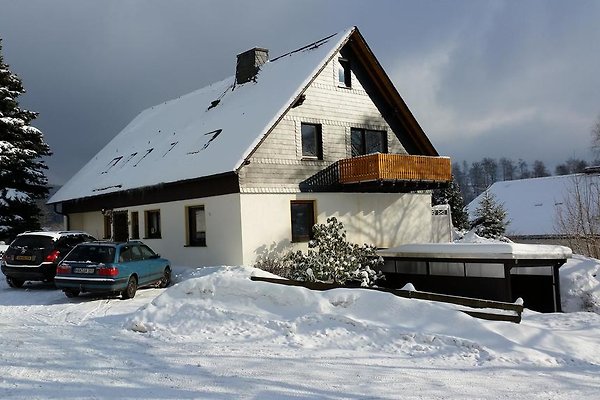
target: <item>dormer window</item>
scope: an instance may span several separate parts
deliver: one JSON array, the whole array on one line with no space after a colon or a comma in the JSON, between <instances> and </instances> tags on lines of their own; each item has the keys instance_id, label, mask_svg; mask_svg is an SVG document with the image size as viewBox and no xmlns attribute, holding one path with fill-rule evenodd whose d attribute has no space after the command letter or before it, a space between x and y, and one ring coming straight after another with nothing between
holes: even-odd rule
<instances>
[{"instance_id":1,"label":"dormer window","mask_svg":"<svg viewBox=\"0 0 600 400\"><path fill-rule=\"evenodd\" d=\"M338 58L338 85L341 87L351 88L351 78L350 61L343 58Z\"/></svg>"}]
</instances>

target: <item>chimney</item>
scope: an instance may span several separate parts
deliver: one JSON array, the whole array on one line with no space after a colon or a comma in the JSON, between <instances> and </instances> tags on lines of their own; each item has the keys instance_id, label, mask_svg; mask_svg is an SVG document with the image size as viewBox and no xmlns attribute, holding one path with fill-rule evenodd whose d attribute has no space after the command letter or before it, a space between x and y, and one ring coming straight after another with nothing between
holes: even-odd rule
<instances>
[{"instance_id":1,"label":"chimney","mask_svg":"<svg viewBox=\"0 0 600 400\"><path fill-rule=\"evenodd\" d=\"M261 66L268 61L268 50L263 48L254 48L237 55L236 76L236 84L242 84L251 81L255 78Z\"/></svg>"}]
</instances>

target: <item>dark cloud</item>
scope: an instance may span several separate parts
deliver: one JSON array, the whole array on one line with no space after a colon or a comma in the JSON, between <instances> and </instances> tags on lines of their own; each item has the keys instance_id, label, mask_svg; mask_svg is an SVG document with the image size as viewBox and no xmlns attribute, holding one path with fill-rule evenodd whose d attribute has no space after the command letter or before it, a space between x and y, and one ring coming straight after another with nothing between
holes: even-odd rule
<instances>
[{"instance_id":1,"label":"dark cloud","mask_svg":"<svg viewBox=\"0 0 600 400\"><path fill-rule=\"evenodd\" d=\"M29 93L21 99L22 106L40 112L36 125L42 129L55 154L48 161L51 181L64 182L143 109L233 75L236 54L255 46L269 47L272 57L352 25L357 25L440 152L458 159L480 159L488 147L513 158L558 158L559 162L588 147L589 127L600 110L599 54L596 50L600 33L597 22L600 2L531 1L527 2L468 1L456 2L422 1L284 1L278 0L242 1L144 1L0 0L0 32L5 60L22 79ZM525 143L531 151L522 151Z\"/></svg>"}]
</instances>

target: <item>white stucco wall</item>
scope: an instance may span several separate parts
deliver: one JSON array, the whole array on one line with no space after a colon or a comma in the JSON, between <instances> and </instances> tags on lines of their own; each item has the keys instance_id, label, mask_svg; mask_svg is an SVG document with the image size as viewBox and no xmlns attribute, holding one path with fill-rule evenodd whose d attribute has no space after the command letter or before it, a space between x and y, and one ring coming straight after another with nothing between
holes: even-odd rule
<instances>
[{"instance_id":1,"label":"white stucco wall","mask_svg":"<svg viewBox=\"0 0 600 400\"><path fill-rule=\"evenodd\" d=\"M118 209L113 211L128 211L130 233L131 231L131 212L137 211L139 215L139 225L140 239L161 255L171 260L173 265L184 266L234 265L241 264L242 259L240 207L240 199L238 194L227 195L166 203L150 204ZM186 207L204 205L206 214L206 247L187 247L187 222ZM71 214L71 229L83 229L99 238L103 238L103 215L99 212L87 212L89 213ZM144 214L146 210L160 210L161 220L161 239L144 238L145 227Z\"/></svg>"},{"instance_id":2,"label":"white stucco wall","mask_svg":"<svg viewBox=\"0 0 600 400\"><path fill-rule=\"evenodd\" d=\"M139 232L142 240L178 266L252 265L258 257L273 251L282 252L293 247L306 250L306 243L291 243L291 224L290 201L295 200L315 200L316 223L325 223L328 217L335 216L343 223L350 241L360 244L367 243L384 248L410 243L429 243L432 236L432 220L429 194L355 193L296 193L292 194L234 194L191 200L146 205L113 210L123 211L139 213ZM204 205L206 212L207 247L186 247L187 223L186 207ZM83 229L99 238L103 238L103 215L99 212L71 214L71 229ZM144 214L148 210L161 210L161 239L144 239L145 226Z\"/></svg>"},{"instance_id":3,"label":"white stucco wall","mask_svg":"<svg viewBox=\"0 0 600 400\"><path fill-rule=\"evenodd\" d=\"M280 252L293 247L305 249L307 244L291 244L290 200L314 200L318 223L325 223L328 217L335 216L343 223L350 241L360 244L367 243L382 247L391 247L408 243L427 243L431 241L432 227L430 194L352 193L300 193L296 194L241 194L241 203L243 250L243 263L251 266L258 257L273 251Z\"/></svg>"},{"instance_id":4,"label":"white stucco wall","mask_svg":"<svg viewBox=\"0 0 600 400\"><path fill-rule=\"evenodd\" d=\"M83 230L96 238L100 240L104 238L104 226L103 224L104 218L101 212L100 211L96 212L92 212L71 214L69 216L69 228L72 230Z\"/></svg>"}]
</instances>

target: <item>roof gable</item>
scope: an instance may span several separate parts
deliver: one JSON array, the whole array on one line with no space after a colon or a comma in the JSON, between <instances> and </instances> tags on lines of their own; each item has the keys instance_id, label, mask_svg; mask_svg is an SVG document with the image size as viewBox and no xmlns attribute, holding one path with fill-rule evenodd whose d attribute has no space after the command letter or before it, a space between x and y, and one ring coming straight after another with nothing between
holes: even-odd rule
<instances>
[{"instance_id":1,"label":"roof gable","mask_svg":"<svg viewBox=\"0 0 600 400\"><path fill-rule=\"evenodd\" d=\"M130 189L235 171L248 155L327 61L356 29L352 28L271 61L262 66L255 82L234 86L234 76L178 98L150 108L141 113L132 121L77 173L50 199L51 203L92 196Z\"/></svg>"},{"instance_id":2,"label":"roof gable","mask_svg":"<svg viewBox=\"0 0 600 400\"><path fill-rule=\"evenodd\" d=\"M145 110L134 119L61 188L48 202L52 203L108 194L120 191L188 180L237 171L330 60L347 43L355 47L364 64L374 71L372 75L377 87L398 113L417 143L421 144L423 154L438 155L356 28L353 27L269 61L262 66L255 81L236 85L234 76L183 96Z\"/></svg>"}]
</instances>

